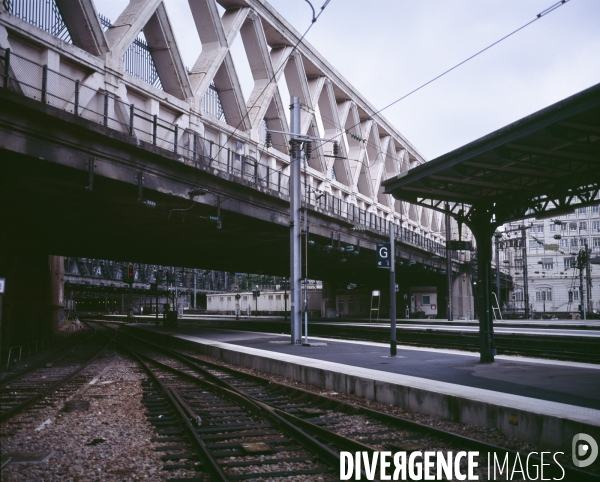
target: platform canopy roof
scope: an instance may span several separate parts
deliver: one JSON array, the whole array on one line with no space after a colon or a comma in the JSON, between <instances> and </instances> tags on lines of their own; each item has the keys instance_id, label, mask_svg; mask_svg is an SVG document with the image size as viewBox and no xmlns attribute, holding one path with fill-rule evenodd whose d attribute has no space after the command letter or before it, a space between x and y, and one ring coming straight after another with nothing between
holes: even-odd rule
<instances>
[{"instance_id":1,"label":"platform canopy roof","mask_svg":"<svg viewBox=\"0 0 600 482\"><path fill-rule=\"evenodd\" d=\"M391 194L396 198L444 212L445 202L449 203L450 214L468 222L474 210L485 210L496 225L528 216L545 217L572 212L574 208L599 203L598 194L600 182L600 83L500 129L455 150L383 182L385 193Z\"/></svg>"}]
</instances>

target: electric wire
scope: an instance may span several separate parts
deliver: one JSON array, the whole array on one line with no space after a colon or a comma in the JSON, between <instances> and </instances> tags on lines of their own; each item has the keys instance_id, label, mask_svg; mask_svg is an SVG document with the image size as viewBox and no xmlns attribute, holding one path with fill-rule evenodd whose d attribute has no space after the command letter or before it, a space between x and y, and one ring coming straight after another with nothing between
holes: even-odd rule
<instances>
[{"instance_id":1,"label":"electric wire","mask_svg":"<svg viewBox=\"0 0 600 482\"><path fill-rule=\"evenodd\" d=\"M260 93L256 98L255 102L248 108L242 118L234 128L225 141L222 146L220 144L214 158L218 158L219 154L225 149L225 146L239 130L239 128L252 110L257 104L264 93L274 80L282 69L286 66L287 62L291 56L297 49L300 44L325 10L325 9L331 0L326 0L320 9L320 11L315 17L315 10L311 3L307 0L304 0L310 5L313 12L311 23L302 36L298 40L290 51L286 58L281 61L279 67L274 70L273 74ZM198 200L196 199L190 207L183 209L172 209L169 214L170 218L171 213L177 211L186 211L192 208L197 204ZM199 177L192 183L190 190L198 186Z\"/></svg>"},{"instance_id":2,"label":"electric wire","mask_svg":"<svg viewBox=\"0 0 600 482\"><path fill-rule=\"evenodd\" d=\"M561 0L538 14L535 18L472 55L423 84L380 109L364 120L372 119L377 115L387 109L422 89L428 85L439 79L503 41L534 23L566 3L571 0ZM240 122L235 126L234 130L228 137L223 146L220 145L215 157L224 149L224 146L234 135L238 131L241 124L249 114L250 110L255 106L268 86L275 78L281 69L285 67L287 61L297 48L320 16L330 1L328 0L324 3L318 15L314 16L314 9L308 0L307 0L313 11L313 18L310 25L294 46L286 58L281 63L255 102L246 113ZM365 168L370 169L378 160L381 154L377 146L366 139L362 139L364 143L370 145L378 150L377 159L373 160L373 164L369 164L362 160L352 160L362 164ZM320 143L316 148L322 147L326 142L331 142L343 134L350 133L349 130L355 127L360 127L360 122L343 130L329 139ZM173 209L169 214L169 218L173 211L186 211L194 207L198 201L196 199L190 208L182 209ZM335 124L335 121L324 116L319 112L320 117L328 120ZM196 187L199 178L194 183L191 188ZM277 172L282 170L287 166L282 166ZM305 108L306 111L314 110Z\"/></svg>"},{"instance_id":3,"label":"electric wire","mask_svg":"<svg viewBox=\"0 0 600 482\"><path fill-rule=\"evenodd\" d=\"M550 13L556 10L571 0L560 0L543 11L537 14L535 18L516 29L462 61L404 95L378 110L362 121L370 119L374 119L375 116L424 88L437 80L441 78L483 53L544 17ZM343 134L348 132L348 130L356 127L360 127L360 122L344 129L339 133L334 136L323 143L332 141ZM333 120L327 119L333 122Z\"/></svg>"}]
</instances>

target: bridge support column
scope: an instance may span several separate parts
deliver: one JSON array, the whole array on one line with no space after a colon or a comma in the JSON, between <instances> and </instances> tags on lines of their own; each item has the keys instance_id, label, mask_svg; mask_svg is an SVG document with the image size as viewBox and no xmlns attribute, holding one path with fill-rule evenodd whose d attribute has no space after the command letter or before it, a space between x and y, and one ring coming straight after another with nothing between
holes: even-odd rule
<instances>
[{"instance_id":1,"label":"bridge support column","mask_svg":"<svg viewBox=\"0 0 600 482\"><path fill-rule=\"evenodd\" d=\"M335 307L336 299L335 284L331 282L322 281L322 298L321 317L326 318L336 318L336 305Z\"/></svg>"},{"instance_id":2,"label":"bridge support column","mask_svg":"<svg viewBox=\"0 0 600 482\"><path fill-rule=\"evenodd\" d=\"M6 278L6 288L3 300L2 327L2 352L3 356L11 346L22 345L25 352L28 342L38 341L39 348L42 338L49 338L58 332L60 325L64 320L64 258L60 256L51 256L39 253L9 252L4 252L0 260L0 277Z\"/></svg>"},{"instance_id":3,"label":"bridge support column","mask_svg":"<svg viewBox=\"0 0 600 482\"><path fill-rule=\"evenodd\" d=\"M452 302L453 316L466 319L468 317L472 318L474 314L473 294L471 290L471 281L470 276L467 272L462 272L454 278L452 289Z\"/></svg>"}]
</instances>

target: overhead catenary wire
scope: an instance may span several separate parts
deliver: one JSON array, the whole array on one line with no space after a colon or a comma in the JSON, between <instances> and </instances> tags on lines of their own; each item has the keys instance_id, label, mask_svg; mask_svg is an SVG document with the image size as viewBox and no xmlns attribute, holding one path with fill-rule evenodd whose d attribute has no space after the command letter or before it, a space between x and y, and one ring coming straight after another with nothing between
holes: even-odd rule
<instances>
[{"instance_id":1,"label":"overhead catenary wire","mask_svg":"<svg viewBox=\"0 0 600 482\"><path fill-rule=\"evenodd\" d=\"M313 14L311 22L309 26L298 40L290 51L286 58L282 60L278 68L274 70L273 74L269 80L265 85L253 104L247 109L244 115L228 136L222 146L220 145L214 157L217 158L227 144L239 130L239 128L252 110L257 104L262 97L263 94L275 79L280 71L286 66L288 60L295 51L319 18L320 17L331 0L326 0L321 7L319 13L315 16L315 10L311 3L307 0L305 0L311 7ZM171 213L177 211L186 211L192 208L197 204L198 200L196 199L190 207L182 209L172 209L169 214L170 218ZM199 177L197 177L190 189L198 186Z\"/></svg>"},{"instance_id":2,"label":"overhead catenary wire","mask_svg":"<svg viewBox=\"0 0 600 482\"><path fill-rule=\"evenodd\" d=\"M361 122L373 118L380 113L410 96L478 56L547 15L566 3L571 0L561 0L538 14L535 18L472 55L428 81L378 110L365 119L361 120ZM311 24L297 42L284 61L282 61L279 67L274 73L269 83L271 83L279 72L285 65L287 60L297 48L316 21L323 12L330 0L327 0L323 5L319 14L313 17ZM224 145L233 137L250 111L256 104L267 87L265 87L254 103L228 137ZM356 127L360 127L360 123L354 125L344 129L334 136L327 140L322 142L318 147L334 140L345 133L351 134L350 129ZM364 161L356 160L354 161L361 163L365 168L369 168L378 161L376 160L371 164ZM364 143L376 148L378 147L366 139L365 138ZM221 145L215 156L217 156L225 148ZM195 200L191 207L182 210L188 210L196 204L198 200ZM322 118L333 121L319 113ZM197 185L198 179L194 182L193 187ZM286 166L282 166L279 171L283 170Z\"/></svg>"},{"instance_id":3,"label":"overhead catenary wire","mask_svg":"<svg viewBox=\"0 0 600 482\"><path fill-rule=\"evenodd\" d=\"M382 108L376 111L365 119L361 120L361 122L371 119L385 110L405 99L446 75L510 37L541 19L565 4L571 0L560 0L543 11L537 14L535 18L507 34L491 44L480 50L426 82L417 87L406 94L388 104ZM361 127L359 122L343 130L323 143L330 142L355 127ZM319 115L332 122L334 120Z\"/></svg>"}]
</instances>

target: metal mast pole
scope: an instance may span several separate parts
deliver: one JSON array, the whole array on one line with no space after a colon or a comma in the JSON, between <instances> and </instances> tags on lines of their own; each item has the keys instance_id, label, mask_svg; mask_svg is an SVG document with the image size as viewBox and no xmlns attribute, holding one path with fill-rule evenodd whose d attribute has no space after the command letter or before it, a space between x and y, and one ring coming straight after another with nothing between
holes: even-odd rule
<instances>
[{"instance_id":1,"label":"metal mast pole","mask_svg":"<svg viewBox=\"0 0 600 482\"><path fill-rule=\"evenodd\" d=\"M391 327L390 336L390 356L395 357L397 353L396 317L396 291L395 287L396 283L395 262L395 225L392 219L389 223L390 235L390 323Z\"/></svg>"},{"instance_id":2,"label":"metal mast pole","mask_svg":"<svg viewBox=\"0 0 600 482\"><path fill-rule=\"evenodd\" d=\"M193 298L193 309L196 310L197 308L196 302L197 296L197 272L195 268L193 271L194 279Z\"/></svg>"},{"instance_id":3,"label":"metal mast pole","mask_svg":"<svg viewBox=\"0 0 600 482\"><path fill-rule=\"evenodd\" d=\"M521 238L522 240L523 268L524 291L523 291L525 306L525 319L529 319L530 315L529 310L529 304L528 281L527 254L527 242L526 229L524 225L521 230L522 234Z\"/></svg>"},{"instance_id":4,"label":"metal mast pole","mask_svg":"<svg viewBox=\"0 0 600 482\"><path fill-rule=\"evenodd\" d=\"M304 317L304 335L305 333L304 343L308 345L308 225L307 221L308 215L308 186L307 173L308 157L303 161L305 162L304 171L304 185L305 189L304 196L304 210L303 214L304 220L304 225L303 229L304 235L304 265L305 269L304 274L304 286L302 310Z\"/></svg>"},{"instance_id":5,"label":"metal mast pole","mask_svg":"<svg viewBox=\"0 0 600 482\"><path fill-rule=\"evenodd\" d=\"M446 212L445 217L446 243L446 262L447 278L448 288L447 313L447 317L449 321L453 320L452 288L452 251L448 248L451 237L451 220L449 214L449 204L446 202L445 207Z\"/></svg>"},{"instance_id":6,"label":"metal mast pole","mask_svg":"<svg viewBox=\"0 0 600 482\"><path fill-rule=\"evenodd\" d=\"M301 208L300 195L301 187L300 144L296 137L301 134L300 107L299 97L291 97L290 107L291 111L291 130L292 134L291 147L290 187L290 288L291 334L291 344L301 344L301 307L301 237L300 222Z\"/></svg>"}]
</instances>

